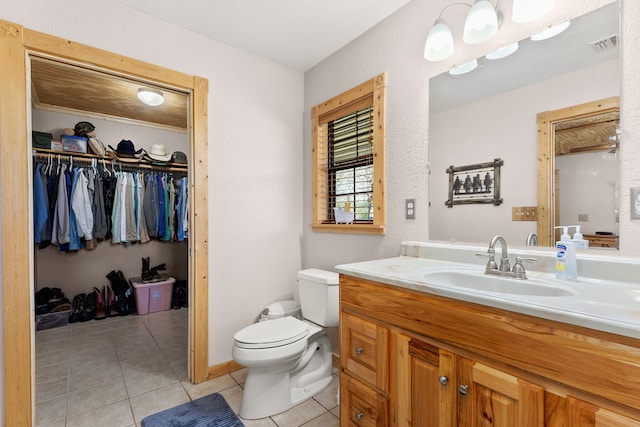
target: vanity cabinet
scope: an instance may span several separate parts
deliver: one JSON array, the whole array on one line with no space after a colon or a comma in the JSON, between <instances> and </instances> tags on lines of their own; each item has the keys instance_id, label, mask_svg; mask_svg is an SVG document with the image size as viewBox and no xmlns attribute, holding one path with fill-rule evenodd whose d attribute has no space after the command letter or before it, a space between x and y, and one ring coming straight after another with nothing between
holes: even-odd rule
<instances>
[{"instance_id":1,"label":"vanity cabinet","mask_svg":"<svg viewBox=\"0 0 640 427\"><path fill-rule=\"evenodd\" d=\"M389 352L388 337L388 329L359 317L345 313L341 313L340 325L341 343L341 362L343 371L346 375L341 375L340 383L341 391L341 419L350 426L377 427L387 426L388 416L387 406L389 369L388 356Z\"/></svg>"},{"instance_id":2,"label":"vanity cabinet","mask_svg":"<svg viewBox=\"0 0 640 427\"><path fill-rule=\"evenodd\" d=\"M509 427L640 427L640 344L638 340L463 301L438 296L341 274L340 283L341 330L341 426L440 427L474 427L478 426Z\"/></svg>"}]
</instances>

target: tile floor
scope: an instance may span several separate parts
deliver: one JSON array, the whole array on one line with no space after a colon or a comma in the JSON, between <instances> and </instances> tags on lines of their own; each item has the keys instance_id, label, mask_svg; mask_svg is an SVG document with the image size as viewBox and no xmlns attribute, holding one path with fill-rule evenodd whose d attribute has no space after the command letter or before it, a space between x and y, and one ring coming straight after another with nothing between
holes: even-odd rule
<instances>
[{"instance_id":1,"label":"tile floor","mask_svg":"<svg viewBox=\"0 0 640 427\"><path fill-rule=\"evenodd\" d=\"M191 384L187 379L187 309L179 309L138 316L115 317L102 320L71 324L65 327L36 332L35 342L36 356L36 426L41 427L80 427L93 426L126 427L139 426L144 417L215 392L221 393L236 413L239 409L246 370L236 371L197 385ZM338 383L337 371L330 387L312 399L299 405L284 413L260 420L243 420L246 427L339 427L339 408L335 402Z\"/></svg>"}]
</instances>

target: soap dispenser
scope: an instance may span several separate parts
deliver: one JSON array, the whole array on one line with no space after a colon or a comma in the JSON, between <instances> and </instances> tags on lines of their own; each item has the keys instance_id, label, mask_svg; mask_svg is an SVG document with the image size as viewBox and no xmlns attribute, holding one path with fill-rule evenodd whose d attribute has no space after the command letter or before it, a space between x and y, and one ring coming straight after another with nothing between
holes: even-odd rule
<instances>
[{"instance_id":1,"label":"soap dispenser","mask_svg":"<svg viewBox=\"0 0 640 427\"><path fill-rule=\"evenodd\" d=\"M589 245L589 241L585 239L584 238L582 233L581 232L581 226L579 225L573 225L568 227L572 228L570 227L575 228L575 232L572 237L571 241L575 243L576 249L588 249Z\"/></svg>"},{"instance_id":2,"label":"soap dispenser","mask_svg":"<svg viewBox=\"0 0 640 427\"><path fill-rule=\"evenodd\" d=\"M556 269L555 273L557 278L576 281L577 279L576 244L571 241L571 237L568 232L568 226L557 226L556 228L562 228L563 230L560 240L556 242Z\"/></svg>"}]
</instances>

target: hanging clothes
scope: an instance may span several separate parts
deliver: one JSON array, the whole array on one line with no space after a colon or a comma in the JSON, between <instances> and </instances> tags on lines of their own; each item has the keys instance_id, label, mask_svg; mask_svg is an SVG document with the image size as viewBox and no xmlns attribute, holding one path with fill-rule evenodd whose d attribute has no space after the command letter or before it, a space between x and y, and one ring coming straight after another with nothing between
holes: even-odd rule
<instances>
[{"instance_id":1,"label":"hanging clothes","mask_svg":"<svg viewBox=\"0 0 640 427\"><path fill-rule=\"evenodd\" d=\"M52 244L59 246L69 243L70 222L69 213L69 208L67 192L67 164L62 164L59 171L57 199L55 205L54 218L52 228Z\"/></svg>"},{"instance_id":2,"label":"hanging clothes","mask_svg":"<svg viewBox=\"0 0 640 427\"><path fill-rule=\"evenodd\" d=\"M35 243L40 245L47 223L49 214L48 201L48 197L46 193L46 189L42 179L42 164L38 163L35 168L33 176L33 207L34 229Z\"/></svg>"},{"instance_id":3,"label":"hanging clothes","mask_svg":"<svg viewBox=\"0 0 640 427\"><path fill-rule=\"evenodd\" d=\"M188 197L186 177L174 178L172 173L156 172L144 173L140 171L127 172L104 169L100 172L94 163L89 167L73 167L61 162L56 169L41 162L35 162L33 174L34 224L35 243L43 247L53 242L62 251L73 251L96 248L98 240L109 240L113 243L131 244L137 242L145 243L153 239L167 242L188 239Z\"/></svg>"}]
</instances>

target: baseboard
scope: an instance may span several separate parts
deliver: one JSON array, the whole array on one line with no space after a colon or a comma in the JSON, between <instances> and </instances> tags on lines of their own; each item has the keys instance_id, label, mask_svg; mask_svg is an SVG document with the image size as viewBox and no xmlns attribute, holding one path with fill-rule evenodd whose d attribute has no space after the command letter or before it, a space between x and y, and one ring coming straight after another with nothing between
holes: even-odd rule
<instances>
[{"instance_id":1,"label":"baseboard","mask_svg":"<svg viewBox=\"0 0 640 427\"><path fill-rule=\"evenodd\" d=\"M332 363L333 367L339 370L340 370L340 357L338 354L334 353L332 353Z\"/></svg>"},{"instance_id":2,"label":"baseboard","mask_svg":"<svg viewBox=\"0 0 640 427\"><path fill-rule=\"evenodd\" d=\"M245 368L241 365L232 360L231 360L226 362L216 365L208 367L207 376L207 380L212 379L232 372Z\"/></svg>"}]
</instances>

